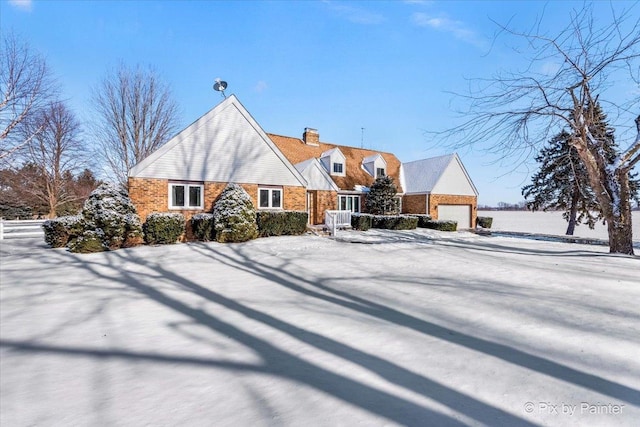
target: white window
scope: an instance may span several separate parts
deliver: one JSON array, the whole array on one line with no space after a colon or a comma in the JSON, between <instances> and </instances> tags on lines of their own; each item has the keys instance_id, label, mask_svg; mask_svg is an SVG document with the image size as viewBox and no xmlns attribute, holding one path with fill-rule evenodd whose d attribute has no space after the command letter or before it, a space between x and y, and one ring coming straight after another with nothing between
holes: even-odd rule
<instances>
[{"instance_id":1,"label":"white window","mask_svg":"<svg viewBox=\"0 0 640 427\"><path fill-rule=\"evenodd\" d=\"M386 174L385 168L376 168L376 178L385 176Z\"/></svg>"},{"instance_id":2,"label":"white window","mask_svg":"<svg viewBox=\"0 0 640 427\"><path fill-rule=\"evenodd\" d=\"M335 162L334 164L333 162L333 173L336 174L343 174L343 163L339 163Z\"/></svg>"},{"instance_id":3,"label":"white window","mask_svg":"<svg viewBox=\"0 0 640 427\"><path fill-rule=\"evenodd\" d=\"M340 210L349 210L353 212L360 213L360 196L354 195L339 195L339 203L338 205Z\"/></svg>"},{"instance_id":4,"label":"white window","mask_svg":"<svg viewBox=\"0 0 640 427\"><path fill-rule=\"evenodd\" d=\"M203 209L203 184L187 184L169 183L169 209Z\"/></svg>"},{"instance_id":5,"label":"white window","mask_svg":"<svg viewBox=\"0 0 640 427\"><path fill-rule=\"evenodd\" d=\"M282 189L278 188L259 188L259 199L258 203L260 209L282 209Z\"/></svg>"}]
</instances>

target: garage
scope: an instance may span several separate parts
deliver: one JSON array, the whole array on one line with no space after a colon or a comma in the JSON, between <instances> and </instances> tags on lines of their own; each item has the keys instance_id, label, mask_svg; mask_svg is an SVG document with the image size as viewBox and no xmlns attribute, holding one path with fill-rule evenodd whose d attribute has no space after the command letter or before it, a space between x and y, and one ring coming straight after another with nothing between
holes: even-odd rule
<instances>
[{"instance_id":1,"label":"garage","mask_svg":"<svg viewBox=\"0 0 640 427\"><path fill-rule=\"evenodd\" d=\"M438 207L438 220L452 220L457 222L457 229L467 229L471 228L471 205L453 205L439 204Z\"/></svg>"}]
</instances>

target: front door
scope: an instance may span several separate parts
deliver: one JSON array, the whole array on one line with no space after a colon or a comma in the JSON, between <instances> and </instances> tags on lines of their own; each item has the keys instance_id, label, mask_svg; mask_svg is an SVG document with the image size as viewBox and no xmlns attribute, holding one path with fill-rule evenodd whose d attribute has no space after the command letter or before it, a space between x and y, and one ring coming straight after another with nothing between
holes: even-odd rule
<instances>
[{"instance_id":1,"label":"front door","mask_svg":"<svg viewBox=\"0 0 640 427\"><path fill-rule=\"evenodd\" d=\"M308 223L311 224L315 224L315 201L314 192L312 191L307 191L307 203Z\"/></svg>"}]
</instances>

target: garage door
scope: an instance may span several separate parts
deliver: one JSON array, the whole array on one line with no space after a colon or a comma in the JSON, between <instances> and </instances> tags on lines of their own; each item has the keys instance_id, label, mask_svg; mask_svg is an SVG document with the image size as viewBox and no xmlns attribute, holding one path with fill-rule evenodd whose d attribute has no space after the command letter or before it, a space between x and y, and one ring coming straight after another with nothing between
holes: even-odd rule
<instances>
[{"instance_id":1,"label":"garage door","mask_svg":"<svg viewBox=\"0 0 640 427\"><path fill-rule=\"evenodd\" d=\"M438 220L452 220L457 222L457 229L467 229L471 228L471 205L444 205L440 204L438 207Z\"/></svg>"}]
</instances>

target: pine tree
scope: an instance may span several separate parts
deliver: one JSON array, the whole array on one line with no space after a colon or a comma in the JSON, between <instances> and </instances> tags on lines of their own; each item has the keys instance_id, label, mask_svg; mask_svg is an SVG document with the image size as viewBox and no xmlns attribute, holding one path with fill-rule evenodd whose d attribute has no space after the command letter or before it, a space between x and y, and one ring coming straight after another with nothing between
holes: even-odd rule
<instances>
[{"instance_id":1,"label":"pine tree","mask_svg":"<svg viewBox=\"0 0 640 427\"><path fill-rule=\"evenodd\" d=\"M397 187L395 185L392 177L388 176L382 176L377 178L375 182L371 186L365 202L365 205L369 213L376 215L398 214L398 206L396 202Z\"/></svg>"},{"instance_id":2,"label":"pine tree","mask_svg":"<svg viewBox=\"0 0 640 427\"><path fill-rule=\"evenodd\" d=\"M598 219L598 206L588 181L585 169L575 149L570 145L571 134L563 130L561 133L552 138L548 145L543 147L535 159L540 165L540 169L532 178L532 183L522 188L522 193L526 200L527 208L533 211L542 210L564 210L563 216L568 222L566 235L573 235L576 225L585 222L592 229Z\"/></svg>"},{"instance_id":3,"label":"pine tree","mask_svg":"<svg viewBox=\"0 0 640 427\"><path fill-rule=\"evenodd\" d=\"M546 211L550 209L564 210L563 218L568 221L566 235L573 235L576 225L586 223L592 230L597 221L603 219L600 206L590 184L587 171L575 148L571 144L573 135L564 130L550 140L547 146L543 147L535 159L540 165L540 169L532 178L532 183L522 188L522 194L527 200L527 208L533 211L540 210ZM599 105L596 105L594 114L597 118L590 130L600 145L598 149L604 151L607 163L612 164L618 152L613 129L608 126L606 118ZM640 184L635 178L638 174L630 175L631 196L637 200Z\"/></svg>"}]
</instances>

